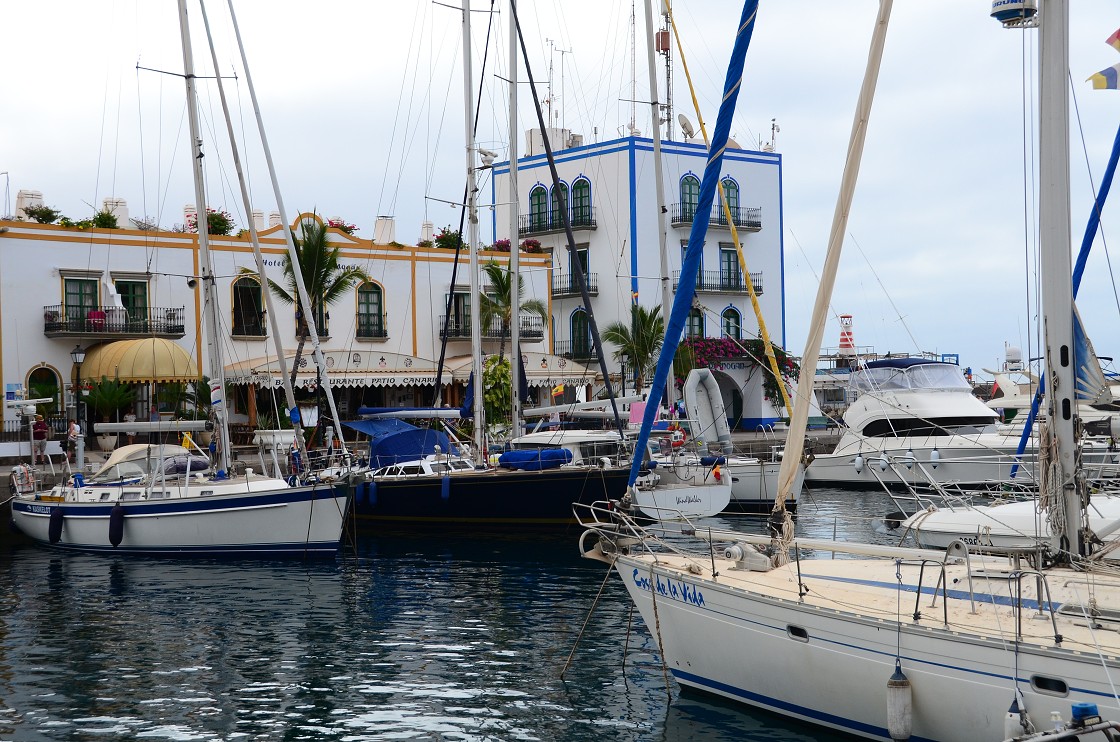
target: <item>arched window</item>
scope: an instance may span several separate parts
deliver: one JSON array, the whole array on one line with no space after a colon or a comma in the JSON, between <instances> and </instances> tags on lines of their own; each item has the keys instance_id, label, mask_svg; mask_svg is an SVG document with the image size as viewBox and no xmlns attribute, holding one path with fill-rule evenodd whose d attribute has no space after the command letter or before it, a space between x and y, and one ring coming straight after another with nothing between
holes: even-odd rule
<instances>
[{"instance_id":1,"label":"arched window","mask_svg":"<svg viewBox=\"0 0 1120 742\"><path fill-rule=\"evenodd\" d=\"M737 309L733 307L729 307L722 312L721 319L723 336L729 338L737 340L741 340L741 316Z\"/></svg>"},{"instance_id":2,"label":"arched window","mask_svg":"<svg viewBox=\"0 0 1120 742\"><path fill-rule=\"evenodd\" d=\"M566 212L569 201L568 187L565 183L561 182L552 188L551 201L550 223L553 228L563 228L563 216Z\"/></svg>"},{"instance_id":3,"label":"arched window","mask_svg":"<svg viewBox=\"0 0 1120 742\"><path fill-rule=\"evenodd\" d=\"M739 195L739 186L732 178L726 178L721 181L724 197L734 216L736 215L740 204Z\"/></svg>"},{"instance_id":4,"label":"arched window","mask_svg":"<svg viewBox=\"0 0 1120 742\"><path fill-rule=\"evenodd\" d=\"M31 399L52 398L52 403L36 405L40 413L54 414L61 411L61 398L59 392L60 387L59 378L55 371L45 366L41 366L31 371L27 379L28 391Z\"/></svg>"},{"instance_id":5,"label":"arched window","mask_svg":"<svg viewBox=\"0 0 1120 742\"><path fill-rule=\"evenodd\" d=\"M382 338L387 337L384 315L383 291L380 286L372 282L365 282L357 290L358 311L357 316L357 330L356 334L358 338Z\"/></svg>"},{"instance_id":6,"label":"arched window","mask_svg":"<svg viewBox=\"0 0 1120 742\"><path fill-rule=\"evenodd\" d=\"M254 278L246 276L236 280L233 285L233 320L232 334L242 336L265 336L262 301L261 284Z\"/></svg>"},{"instance_id":7,"label":"arched window","mask_svg":"<svg viewBox=\"0 0 1120 742\"><path fill-rule=\"evenodd\" d=\"M588 317L585 310L579 309L572 313L570 323L572 357L577 358L591 358L591 342Z\"/></svg>"},{"instance_id":8,"label":"arched window","mask_svg":"<svg viewBox=\"0 0 1120 742\"><path fill-rule=\"evenodd\" d=\"M530 229L533 231L540 231L546 229L548 225L548 205L547 207L548 196L547 191L543 185L538 185L531 189L529 196L529 202L530 210L529 215Z\"/></svg>"},{"instance_id":9,"label":"arched window","mask_svg":"<svg viewBox=\"0 0 1120 742\"><path fill-rule=\"evenodd\" d=\"M683 177L680 182L681 217L683 222L691 222L695 219L700 187L700 180L691 174Z\"/></svg>"},{"instance_id":10,"label":"arched window","mask_svg":"<svg viewBox=\"0 0 1120 742\"><path fill-rule=\"evenodd\" d=\"M591 196L591 184L587 178L581 177L574 182L572 188L572 226L589 226L593 223Z\"/></svg>"},{"instance_id":11,"label":"arched window","mask_svg":"<svg viewBox=\"0 0 1120 742\"><path fill-rule=\"evenodd\" d=\"M693 308L689 313L686 326L686 337L704 337L704 319L703 312L697 308Z\"/></svg>"}]
</instances>

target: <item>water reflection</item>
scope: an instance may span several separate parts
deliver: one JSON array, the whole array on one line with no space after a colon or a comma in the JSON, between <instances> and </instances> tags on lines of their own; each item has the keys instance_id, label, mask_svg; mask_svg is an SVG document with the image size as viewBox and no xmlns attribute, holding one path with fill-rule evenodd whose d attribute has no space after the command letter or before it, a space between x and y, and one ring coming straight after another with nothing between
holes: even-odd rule
<instances>
[{"instance_id":1,"label":"water reflection","mask_svg":"<svg viewBox=\"0 0 1120 742\"><path fill-rule=\"evenodd\" d=\"M37 546L0 551L0 738L46 740L159 738L201 740L233 738L311 740L435 739L806 740L815 738L798 726L668 685L653 641L616 576L604 582L605 566L579 558L575 531L554 535L362 534L354 553L330 562L182 561L57 553ZM802 500L798 532L829 537L834 527L858 539L853 516L882 515L885 498L843 493ZM712 519L712 527L764 532L764 518L737 517ZM559 676L582 628L584 632L563 680ZM601 586L604 590L585 630L583 624Z\"/></svg>"}]
</instances>

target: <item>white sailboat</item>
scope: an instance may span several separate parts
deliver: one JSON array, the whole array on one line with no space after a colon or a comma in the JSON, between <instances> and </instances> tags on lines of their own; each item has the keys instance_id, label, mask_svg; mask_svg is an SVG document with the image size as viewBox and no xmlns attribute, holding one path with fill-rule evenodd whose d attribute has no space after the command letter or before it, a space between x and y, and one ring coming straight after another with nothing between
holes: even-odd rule
<instances>
[{"instance_id":1,"label":"white sailboat","mask_svg":"<svg viewBox=\"0 0 1120 742\"><path fill-rule=\"evenodd\" d=\"M767 539L732 533L701 534L700 550L688 552L680 533L667 541L608 510L590 514L581 545L584 555L613 565L657 641L665 665L679 683L821 726L870 739L919 740L1086 739L1095 730L1120 728L1120 706L1114 681L1120 671L1120 583L1112 572L1100 572L1082 509L1074 428L1070 269L1068 107L1067 102L1068 2L1045 0L1041 15L1041 108L1042 168L1041 225L1049 387L1054 390L1049 417L1058 451L1043 494L1054 529L1047 543L1006 558L980 556L958 541L945 552L792 538L787 531L763 554ZM814 369L859 162L892 3L881 0L805 360L802 375ZM720 121L730 118L757 2L748 0L740 23ZM809 402L799 393L788 446L799 450ZM819 549L853 558L805 560L802 549ZM783 467L782 489L787 491L793 467Z\"/></svg>"},{"instance_id":2,"label":"white sailboat","mask_svg":"<svg viewBox=\"0 0 1120 742\"><path fill-rule=\"evenodd\" d=\"M212 406L218 427L221 462L202 462L181 455L170 460L163 448L145 445L129 446L87 481L79 475L47 492L19 494L12 501L13 524L37 542L71 550L152 555L334 555L339 547L350 497L348 487L342 482L319 481L308 484L260 475L249 469L237 476L229 475L229 437L223 397L224 383L207 228L199 228L206 336L209 350ZM206 214L202 164L202 147L194 87L194 66L185 0L178 0L198 214ZM127 423L122 427L143 432L199 429L200 423ZM280 344L279 333L273 332L273 341Z\"/></svg>"}]
</instances>

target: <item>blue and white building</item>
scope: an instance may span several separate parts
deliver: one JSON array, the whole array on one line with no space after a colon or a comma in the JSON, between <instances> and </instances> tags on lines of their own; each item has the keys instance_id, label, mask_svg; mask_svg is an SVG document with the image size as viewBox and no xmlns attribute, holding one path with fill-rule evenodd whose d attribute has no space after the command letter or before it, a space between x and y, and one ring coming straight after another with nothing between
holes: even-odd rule
<instances>
[{"instance_id":1,"label":"blue and white building","mask_svg":"<svg viewBox=\"0 0 1120 742\"><path fill-rule=\"evenodd\" d=\"M590 144L565 129L548 130L561 182L553 184L539 129L527 132L525 154L517 163L518 242L535 238L552 257L549 291L553 352L588 363L593 355L585 308L573 272L582 270L590 289L593 313L599 328L629 319L631 301L650 307L662 305L658 210L652 139L633 136ZM743 340L757 337L760 332L724 210L717 201L710 214L697 214L696 207L707 151L700 140L662 142L666 240L672 287L677 288L683 251L695 219L709 220L695 303L685 335ZM774 344L786 346L783 255L782 160L778 152L745 150L733 144L723 159L721 178L766 326ZM724 358L715 368L729 415L739 427L749 429L773 422L780 416L762 394L762 372L749 356ZM509 161L493 165L492 195L494 237L508 240L511 202ZM561 213L566 208L575 236L575 256L568 254Z\"/></svg>"}]
</instances>

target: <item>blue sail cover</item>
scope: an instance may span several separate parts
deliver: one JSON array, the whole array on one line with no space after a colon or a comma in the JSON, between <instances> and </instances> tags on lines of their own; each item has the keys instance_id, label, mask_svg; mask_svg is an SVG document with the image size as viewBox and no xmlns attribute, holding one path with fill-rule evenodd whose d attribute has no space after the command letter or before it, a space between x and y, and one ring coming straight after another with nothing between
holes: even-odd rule
<instances>
[{"instance_id":1,"label":"blue sail cover","mask_svg":"<svg viewBox=\"0 0 1120 742\"><path fill-rule=\"evenodd\" d=\"M1083 276L1089 254L1099 227L1100 215L1110 190L1120 156L1120 128L1118 128L1108 163L1089 218L1074 268L1072 278L1073 297L1076 299ZM1016 454L1017 459L1022 456L1032 431L1041 401L1045 393L1045 374L1041 379L1025 423ZM1087 362L1085 352L1091 352L1091 346L1075 308L1075 371L1078 375ZM1085 381L1078 376L1077 387L1077 394L1080 398ZM1015 479L1019 464L1015 463L1010 472L1010 478ZM1099 364L1094 353L1091 361L1099 370Z\"/></svg>"},{"instance_id":2,"label":"blue sail cover","mask_svg":"<svg viewBox=\"0 0 1120 742\"><path fill-rule=\"evenodd\" d=\"M745 0L725 81L724 93L713 134L695 211L699 218L694 219L674 301L666 326L666 334L646 404L643 420L635 450L643 452L647 448L650 434L672 366L675 353L683 333L688 313L691 309L704 240L715 195L741 81L746 51L749 46L754 27L758 4L757 0ZM633 485L638 477L644 456L634 456L628 483Z\"/></svg>"},{"instance_id":3,"label":"blue sail cover","mask_svg":"<svg viewBox=\"0 0 1120 742\"><path fill-rule=\"evenodd\" d=\"M413 461L435 453L435 446L439 446L440 452L458 455L458 450L443 431L419 428L399 419L392 418L345 421L345 426L370 436L370 467L376 468L402 462Z\"/></svg>"}]
</instances>

